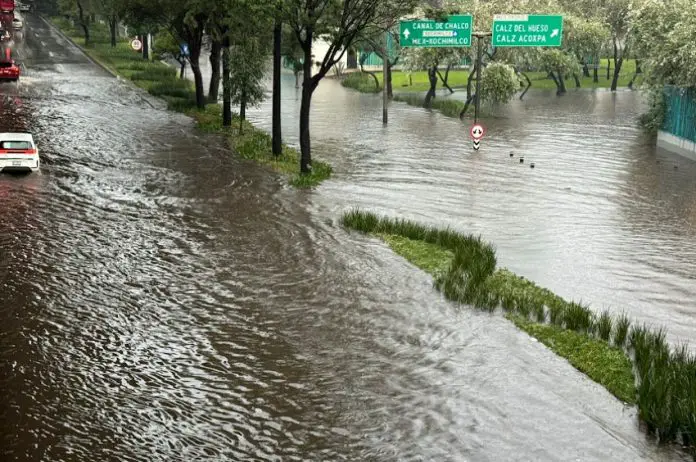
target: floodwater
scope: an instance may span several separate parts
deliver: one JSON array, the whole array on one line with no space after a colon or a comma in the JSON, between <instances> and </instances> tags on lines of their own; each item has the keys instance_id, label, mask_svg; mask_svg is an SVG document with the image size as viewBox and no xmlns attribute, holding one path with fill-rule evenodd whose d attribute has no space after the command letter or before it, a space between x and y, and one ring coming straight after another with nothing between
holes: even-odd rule
<instances>
[{"instance_id":1,"label":"floodwater","mask_svg":"<svg viewBox=\"0 0 696 462\"><path fill-rule=\"evenodd\" d=\"M355 205L480 232L497 244L504 264L564 294L601 298L610 293L642 317L657 316L676 326L688 326L688 313L680 315L693 248L686 245L693 217L685 202L694 189L687 179L693 167L677 159L650 154L628 119L637 111L633 95L576 95L576 104L563 107L543 98L513 106L524 127L514 118L492 120L483 150L472 155L457 122L401 105L392 110L393 125L380 127L377 99L348 93L332 82L319 87L313 121L316 153L336 164L336 178L314 191L294 191L269 172L233 157L217 137L197 135L189 118L161 110L153 99L107 75L30 14L22 54L29 71L18 85L2 85L2 129L33 131L45 162L39 175L0 178L0 320L0 387L4 393L0 411L0 460L37 461L349 460L354 461L594 461L687 460L683 454L652 445L638 427L634 409L624 407L599 386L501 318L451 305L431 289L431 280L376 241L342 231L334 222L341 211ZM296 120L291 76L285 94L286 125ZM538 164L534 170L508 157L509 149ZM659 292L651 311L636 302ZM664 253L665 246L680 247L680 259ZM261 123L268 117L258 110L251 115Z\"/></svg>"}]
</instances>

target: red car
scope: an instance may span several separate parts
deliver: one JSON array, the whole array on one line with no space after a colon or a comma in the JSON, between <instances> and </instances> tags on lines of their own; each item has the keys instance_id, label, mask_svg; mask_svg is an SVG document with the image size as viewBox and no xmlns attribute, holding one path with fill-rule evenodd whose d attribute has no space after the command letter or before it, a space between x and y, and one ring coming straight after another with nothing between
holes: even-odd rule
<instances>
[{"instance_id":1,"label":"red car","mask_svg":"<svg viewBox=\"0 0 696 462\"><path fill-rule=\"evenodd\" d=\"M20 75L20 68L16 65L15 61L11 57L11 51L9 48L5 50L5 59L0 60L0 80L18 81Z\"/></svg>"}]
</instances>

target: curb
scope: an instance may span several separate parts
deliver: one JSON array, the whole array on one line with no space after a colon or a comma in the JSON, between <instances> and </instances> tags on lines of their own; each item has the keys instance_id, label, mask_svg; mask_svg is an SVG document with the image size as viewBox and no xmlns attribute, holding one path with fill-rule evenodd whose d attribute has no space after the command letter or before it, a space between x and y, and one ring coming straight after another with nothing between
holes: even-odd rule
<instances>
[{"instance_id":1,"label":"curb","mask_svg":"<svg viewBox=\"0 0 696 462\"><path fill-rule=\"evenodd\" d=\"M110 75L114 77L121 82L140 93L141 98L149 105L156 110L157 106L152 103L149 99L151 95L128 79L124 78L115 71L99 60L89 55L85 49L64 33L55 25L53 24L43 16L40 17L48 27L66 41L71 44L85 56L88 61L102 69Z\"/></svg>"}]
</instances>

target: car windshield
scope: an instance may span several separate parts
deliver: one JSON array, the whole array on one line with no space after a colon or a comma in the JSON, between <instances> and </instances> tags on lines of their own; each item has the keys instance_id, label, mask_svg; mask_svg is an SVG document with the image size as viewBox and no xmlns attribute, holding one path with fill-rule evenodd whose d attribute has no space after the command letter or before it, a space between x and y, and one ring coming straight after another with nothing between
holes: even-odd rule
<instances>
[{"instance_id":1,"label":"car windshield","mask_svg":"<svg viewBox=\"0 0 696 462\"><path fill-rule=\"evenodd\" d=\"M30 142L26 141L2 141L4 142L0 142L0 149L31 149L32 147Z\"/></svg>"},{"instance_id":2,"label":"car windshield","mask_svg":"<svg viewBox=\"0 0 696 462\"><path fill-rule=\"evenodd\" d=\"M0 68L7 68L12 67L13 63L12 62L4 61L0 61Z\"/></svg>"}]
</instances>

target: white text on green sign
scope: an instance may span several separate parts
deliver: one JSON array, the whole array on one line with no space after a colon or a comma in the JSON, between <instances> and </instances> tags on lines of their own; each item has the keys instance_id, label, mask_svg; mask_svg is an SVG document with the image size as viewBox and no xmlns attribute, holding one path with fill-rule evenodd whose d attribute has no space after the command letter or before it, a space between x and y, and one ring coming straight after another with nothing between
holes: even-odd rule
<instances>
[{"instance_id":1,"label":"white text on green sign","mask_svg":"<svg viewBox=\"0 0 696 462\"><path fill-rule=\"evenodd\" d=\"M561 15L494 15L493 28L492 45L496 47L561 47L563 18Z\"/></svg>"},{"instance_id":2,"label":"white text on green sign","mask_svg":"<svg viewBox=\"0 0 696 462\"><path fill-rule=\"evenodd\" d=\"M471 31L473 19L471 15L457 15L448 17L447 21L422 20L404 21L400 21L400 45L403 47L465 47L471 45Z\"/></svg>"}]
</instances>

